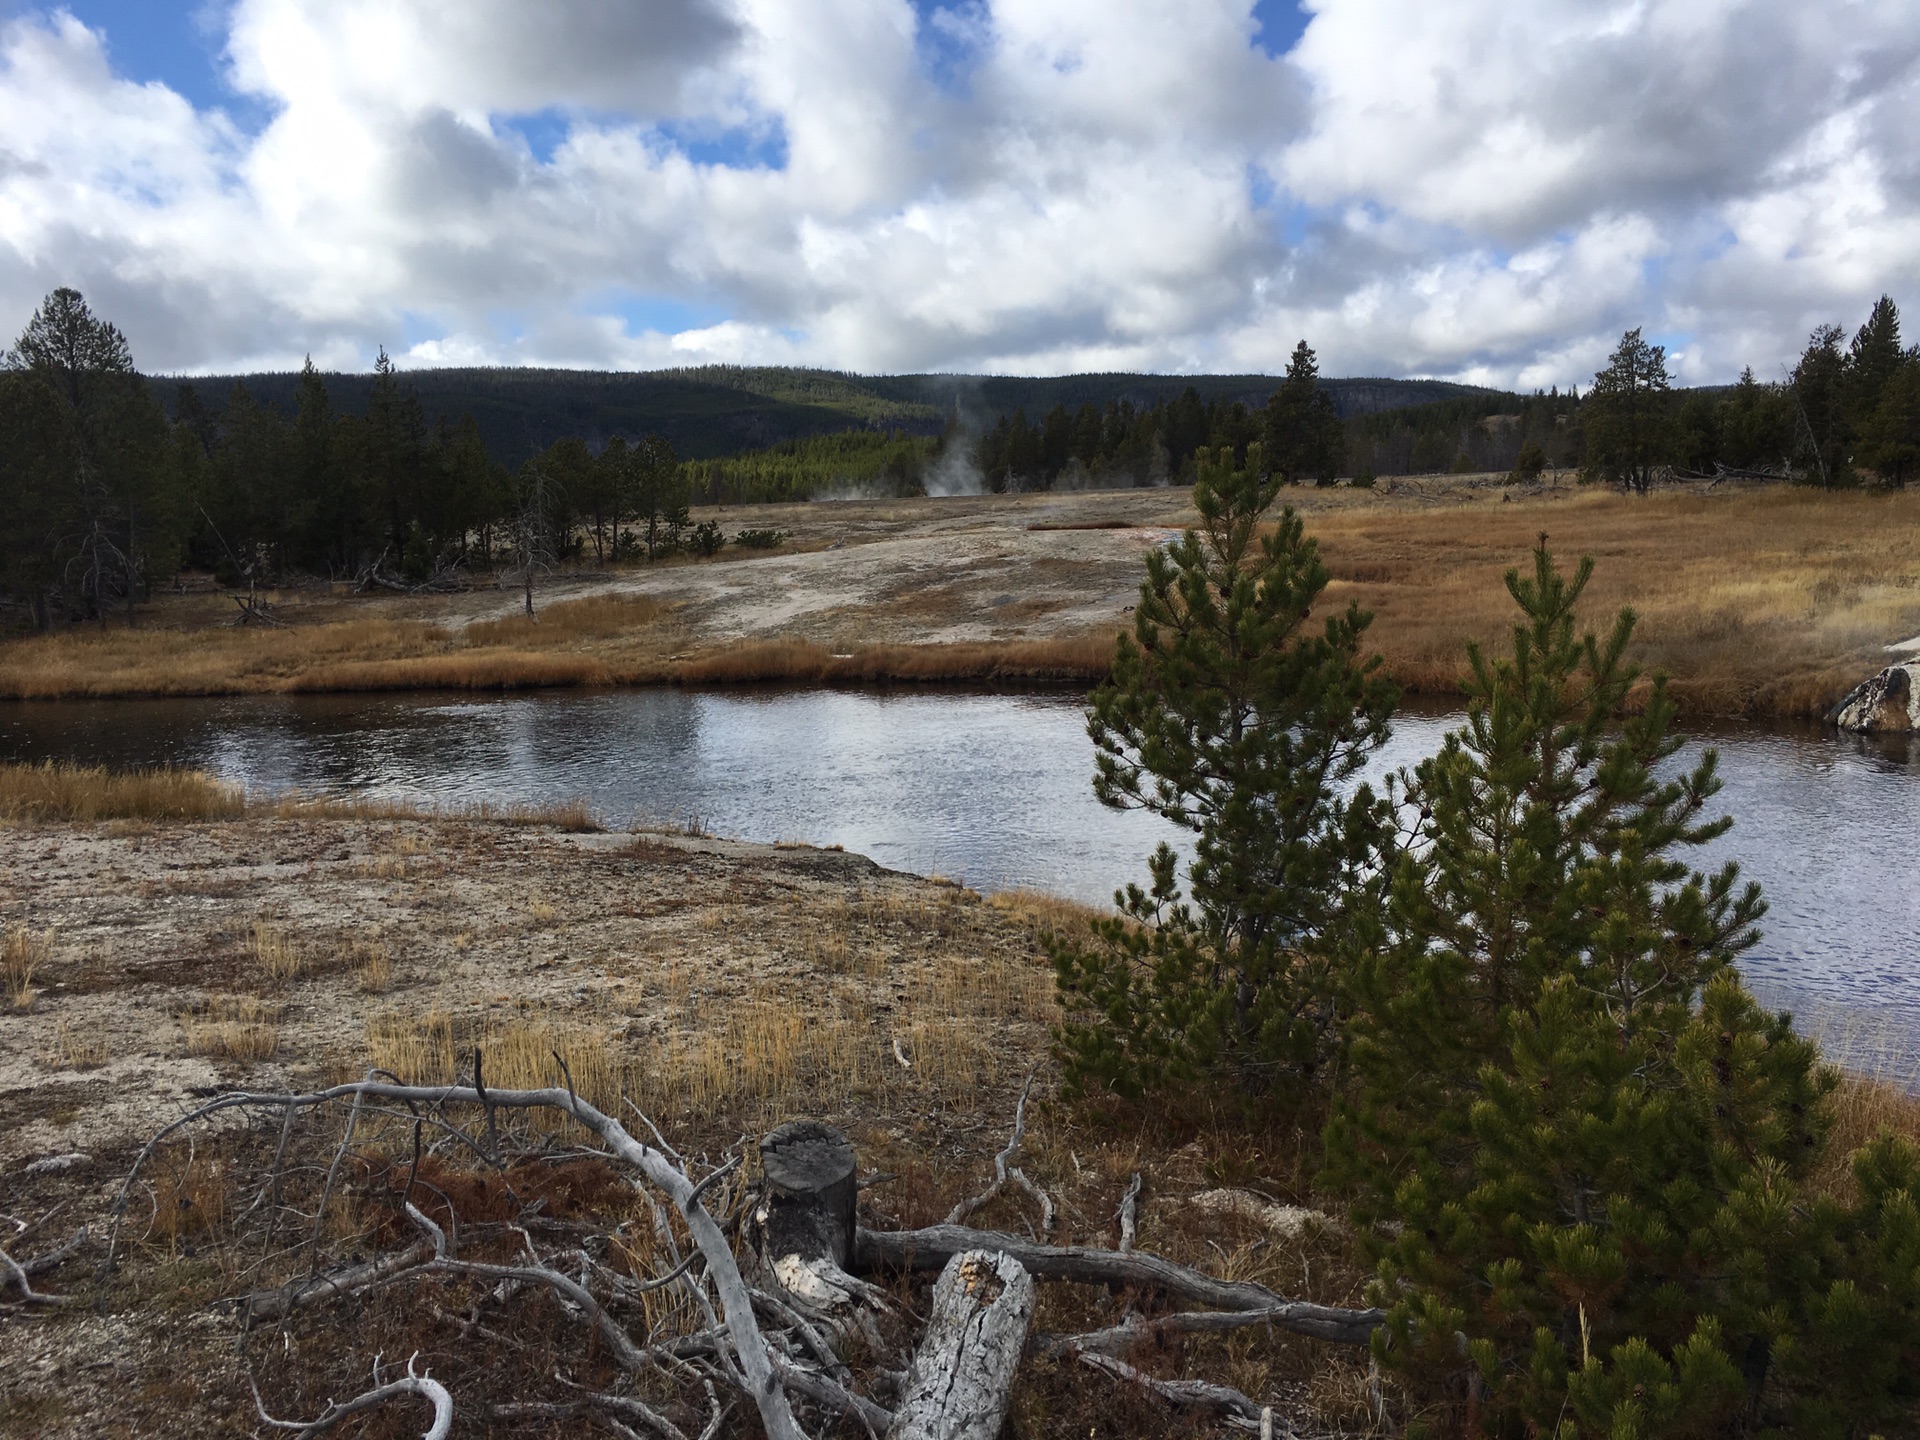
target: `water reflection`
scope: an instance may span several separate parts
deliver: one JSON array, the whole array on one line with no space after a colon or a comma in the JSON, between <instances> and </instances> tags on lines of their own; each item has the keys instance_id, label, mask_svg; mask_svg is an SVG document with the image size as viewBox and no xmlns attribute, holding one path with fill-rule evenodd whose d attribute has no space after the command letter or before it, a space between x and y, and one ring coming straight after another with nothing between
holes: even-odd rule
<instances>
[{"instance_id":1,"label":"water reflection","mask_svg":"<svg viewBox=\"0 0 1920 1440\"><path fill-rule=\"evenodd\" d=\"M720 835L843 845L893 868L949 875L983 889L1032 886L1103 904L1117 884L1144 878L1144 857L1169 830L1145 815L1106 811L1090 795L1091 753L1078 696L649 691L485 698L329 696L0 706L0 758L58 758L119 766L167 763L200 765L259 790L350 791L430 803L533 802L582 796L613 823L693 821ZM1709 850L1710 863L1737 857L1770 899L1764 944L1745 966L1757 989L1801 1011L1920 1032L1920 858L1920 748L1904 737L1835 737L1812 727L1739 728L1704 737L1722 751L1723 804L1738 824ZM1410 712L1402 715L1374 773L1411 763L1434 749L1454 717Z\"/></svg>"}]
</instances>

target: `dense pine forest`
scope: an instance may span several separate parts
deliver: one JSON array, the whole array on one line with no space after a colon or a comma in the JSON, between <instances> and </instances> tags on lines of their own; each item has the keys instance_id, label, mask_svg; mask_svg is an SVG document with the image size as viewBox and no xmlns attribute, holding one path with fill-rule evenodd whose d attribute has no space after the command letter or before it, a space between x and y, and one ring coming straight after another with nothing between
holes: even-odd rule
<instances>
[{"instance_id":1,"label":"dense pine forest","mask_svg":"<svg viewBox=\"0 0 1920 1440\"><path fill-rule=\"evenodd\" d=\"M182 569L209 571L235 585L304 574L396 586L451 584L476 567L648 559L690 548L709 554L727 541L717 522L689 523L689 506L845 497L1190 483L1200 457L1227 453L1242 466L1256 444L1264 470L1286 484L1368 483L1381 476L1490 471L1528 481L1551 469L1641 492L1668 478L1741 473L1827 487L1905 483L1920 459L1920 349L1902 347L1897 309L1884 297L1850 340L1839 326L1822 326L1782 381L1676 391L1662 349L1630 331L1587 390L1520 395L1436 382L1325 379L1302 341L1283 376L860 377L823 372L716 367L639 376L499 371L399 372L383 352L370 376L267 376L227 382L152 380L140 375L123 335L65 288L38 309L0 368L0 602L34 627L113 613Z\"/></svg>"}]
</instances>

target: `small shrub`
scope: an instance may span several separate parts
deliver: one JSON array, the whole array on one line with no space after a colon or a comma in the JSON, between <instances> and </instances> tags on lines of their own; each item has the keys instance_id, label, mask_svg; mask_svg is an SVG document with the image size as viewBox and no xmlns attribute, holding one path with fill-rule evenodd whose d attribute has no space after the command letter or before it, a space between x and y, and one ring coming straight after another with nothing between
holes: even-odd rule
<instances>
[{"instance_id":1,"label":"small shrub","mask_svg":"<svg viewBox=\"0 0 1920 1440\"><path fill-rule=\"evenodd\" d=\"M742 528L734 538L734 544L739 547L750 549L775 549L789 536L789 532L784 532L776 528Z\"/></svg>"},{"instance_id":2,"label":"small shrub","mask_svg":"<svg viewBox=\"0 0 1920 1440\"><path fill-rule=\"evenodd\" d=\"M36 933L24 927L13 927L6 932L4 942L0 942L0 980L4 985L8 999L14 1008L24 1010L31 1006L38 993L31 985L36 972L45 962L51 950L54 934L52 929Z\"/></svg>"},{"instance_id":3,"label":"small shrub","mask_svg":"<svg viewBox=\"0 0 1920 1440\"><path fill-rule=\"evenodd\" d=\"M726 543L724 533L716 521L706 520L691 527L682 540L683 547L696 556L709 557L718 553Z\"/></svg>"},{"instance_id":4,"label":"small shrub","mask_svg":"<svg viewBox=\"0 0 1920 1440\"><path fill-rule=\"evenodd\" d=\"M1349 484L1350 488L1363 489L1369 490L1375 487L1376 477L1370 472L1357 474L1350 479Z\"/></svg>"}]
</instances>

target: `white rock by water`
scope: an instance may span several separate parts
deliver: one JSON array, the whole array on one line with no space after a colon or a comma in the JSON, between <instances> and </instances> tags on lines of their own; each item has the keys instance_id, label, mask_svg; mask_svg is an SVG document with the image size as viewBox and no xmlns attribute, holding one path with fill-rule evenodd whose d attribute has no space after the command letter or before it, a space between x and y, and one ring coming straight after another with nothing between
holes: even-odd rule
<instances>
[{"instance_id":1,"label":"white rock by water","mask_svg":"<svg viewBox=\"0 0 1920 1440\"><path fill-rule=\"evenodd\" d=\"M1888 667L1854 689L1829 714L1829 721L1844 731L1882 733L1920 730L1920 685L1914 672L1920 669L1920 665L1897 664Z\"/></svg>"}]
</instances>

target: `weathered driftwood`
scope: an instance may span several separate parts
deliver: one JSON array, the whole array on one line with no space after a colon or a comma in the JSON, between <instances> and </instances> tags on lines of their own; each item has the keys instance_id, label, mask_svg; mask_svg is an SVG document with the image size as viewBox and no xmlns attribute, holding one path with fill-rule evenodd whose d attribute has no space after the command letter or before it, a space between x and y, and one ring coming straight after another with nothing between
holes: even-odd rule
<instances>
[{"instance_id":1,"label":"weathered driftwood","mask_svg":"<svg viewBox=\"0 0 1920 1440\"><path fill-rule=\"evenodd\" d=\"M1023 1241L1013 1236L954 1225L938 1225L910 1231L857 1231L856 1259L861 1269L929 1270L942 1267L956 1254L975 1249L999 1250L1017 1261L1035 1278L1155 1291L1225 1311L1259 1312L1262 1319L1276 1327L1336 1343L1362 1345L1386 1317L1379 1309L1347 1309L1288 1299L1256 1283L1222 1281L1145 1251L1120 1252L1081 1247L1057 1247Z\"/></svg>"},{"instance_id":2,"label":"weathered driftwood","mask_svg":"<svg viewBox=\"0 0 1920 1440\"><path fill-rule=\"evenodd\" d=\"M1027 1272L1004 1253L974 1250L952 1256L935 1285L931 1322L913 1358L905 1394L886 1433L887 1440L994 1440L1001 1430L1034 1307L1034 1284Z\"/></svg>"},{"instance_id":3,"label":"weathered driftwood","mask_svg":"<svg viewBox=\"0 0 1920 1440\"><path fill-rule=\"evenodd\" d=\"M392 1399L410 1395L428 1400L433 1409L433 1418L421 1440L445 1440L451 1429L454 1412L452 1397L444 1385L414 1368L417 1355L409 1359L406 1374L344 1402L330 1402L320 1416L309 1422L278 1420L268 1413L256 1387L254 1397L257 1411L263 1423L272 1429L295 1432L301 1440L320 1434L353 1415L375 1408ZM378 1381L378 1362L374 1378Z\"/></svg>"}]
</instances>

